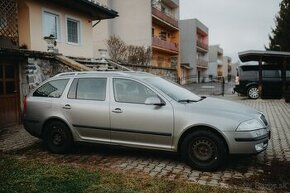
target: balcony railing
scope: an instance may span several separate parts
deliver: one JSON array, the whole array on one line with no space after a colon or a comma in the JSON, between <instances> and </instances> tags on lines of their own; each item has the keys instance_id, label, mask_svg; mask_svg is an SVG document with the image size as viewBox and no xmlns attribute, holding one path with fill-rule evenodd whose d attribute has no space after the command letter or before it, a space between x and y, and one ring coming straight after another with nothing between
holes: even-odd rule
<instances>
[{"instance_id":1,"label":"balcony railing","mask_svg":"<svg viewBox=\"0 0 290 193\"><path fill-rule=\"evenodd\" d=\"M204 68L208 68L208 61L207 61L203 59L197 59L197 67Z\"/></svg>"},{"instance_id":2,"label":"balcony railing","mask_svg":"<svg viewBox=\"0 0 290 193\"><path fill-rule=\"evenodd\" d=\"M208 44L201 42L203 41L197 40L197 46L206 50L208 50Z\"/></svg>"},{"instance_id":3,"label":"balcony railing","mask_svg":"<svg viewBox=\"0 0 290 193\"><path fill-rule=\"evenodd\" d=\"M166 12L163 12L159 9L155 7L152 7L152 14L157 17L166 22L172 25L177 28L178 28L178 23L177 18L176 20L173 16L169 16L171 15L164 13Z\"/></svg>"},{"instance_id":4,"label":"balcony railing","mask_svg":"<svg viewBox=\"0 0 290 193\"><path fill-rule=\"evenodd\" d=\"M152 40L153 46L157 46L165 49L177 52L179 51L178 48L177 44L172 42L166 41L163 40L157 37L152 37Z\"/></svg>"}]
</instances>

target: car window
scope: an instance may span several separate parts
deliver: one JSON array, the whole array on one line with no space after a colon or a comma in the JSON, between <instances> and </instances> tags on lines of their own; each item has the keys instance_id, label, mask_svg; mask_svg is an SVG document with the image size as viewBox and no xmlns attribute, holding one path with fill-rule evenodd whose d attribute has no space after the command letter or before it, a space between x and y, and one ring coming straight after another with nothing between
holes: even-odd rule
<instances>
[{"instance_id":1,"label":"car window","mask_svg":"<svg viewBox=\"0 0 290 193\"><path fill-rule=\"evenodd\" d=\"M277 78L281 77L280 71L278 70L264 70L262 71L263 77L268 78Z\"/></svg>"},{"instance_id":2,"label":"car window","mask_svg":"<svg viewBox=\"0 0 290 193\"><path fill-rule=\"evenodd\" d=\"M104 101L106 97L106 87L107 79L105 78L82 78L78 79L74 79L73 83L72 83L68 94L68 98L72 99L76 99L93 100Z\"/></svg>"},{"instance_id":3,"label":"car window","mask_svg":"<svg viewBox=\"0 0 290 193\"><path fill-rule=\"evenodd\" d=\"M143 82L144 81L152 85L163 92L167 95L174 100L179 101L185 100L192 101L200 101L201 99L201 98L188 90L180 86L175 83L171 82L159 77L149 77L151 78L145 77L147 78L143 78Z\"/></svg>"},{"instance_id":4,"label":"car window","mask_svg":"<svg viewBox=\"0 0 290 193\"><path fill-rule=\"evenodd\" d=\"M149 97L158 97L155 93L144 85L138 82L131 80L125 79L121 79L115 78L117 79L113 79L113 83L114 97L116 102L131 103L144 104L146 99Z\"/></svg>"},{"instance_id":5,"label":"car window","mask_svg":"<svg viewBox=\"0 0 290 193\"><path fill-rule=\"evenodd\" d=\"M289 80L290 80L290 71L287 70L286 73L286 79Z\"/></svg>"},{"instance_id":6,"label":"car window","mask_svg":"<svg viewBox=\"0 0 290 193\"><path fill-rule=\"evenodd\" d=\"M58 80L53 80L46 83L38 88L33 94L33 96L42 97L48 97L57 98L61 97L62 94L67 84L69 79L60 79Z\"/></svg>"},{"instance_id":7,"label":"car window","mask_svg":"<svg viewBox=\"0 0 290 193\"><path fill-rule=\"evenodd\" d=\"M241 71L240 76L240 80L246 80L253 81L258 80L259 74L259 72L257 71Z\"/></svg>"}]
</instances>

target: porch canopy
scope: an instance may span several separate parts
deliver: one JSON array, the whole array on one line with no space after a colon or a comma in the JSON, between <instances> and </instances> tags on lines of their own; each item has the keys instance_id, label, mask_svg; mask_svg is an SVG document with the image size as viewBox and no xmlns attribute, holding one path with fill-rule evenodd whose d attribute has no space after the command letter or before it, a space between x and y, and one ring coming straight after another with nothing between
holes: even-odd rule
<instances>
[{"instance_id":1,"label":"porch canopy","mask_svg":"<svg viewBox=\"0 0 290 193\"><path fill-rule=\"evenodd\" d=\"M262 93L262 87L263 89L262 80L262 65L266 63L267 64L271 63L272 64L277 65L280 70L281 68L281 76L283 83L283 91L284 95L287 88L286 73L286 69L290 69L290 52L274 51L265 51L253 50L249 50L247 51L239 52L238 54L240 59L242 62L257 61L259 64L259 85L260 93Z\"/></svg>"},{"instance_id":2,"label":"porch canopy","mask_svg":"<svg viewBox=\"0 0 290 193\"><path fill-rule=\"evenodd\" d=\"M103 6L96 1L92 0L50 0L50 2L54 2L60 5L60 4L64 6L83 13L87 15L93 20L100 20L109 19L113 18L118 17L118 12L115 11L107 7Z\"/></svg>"}]
</instances>

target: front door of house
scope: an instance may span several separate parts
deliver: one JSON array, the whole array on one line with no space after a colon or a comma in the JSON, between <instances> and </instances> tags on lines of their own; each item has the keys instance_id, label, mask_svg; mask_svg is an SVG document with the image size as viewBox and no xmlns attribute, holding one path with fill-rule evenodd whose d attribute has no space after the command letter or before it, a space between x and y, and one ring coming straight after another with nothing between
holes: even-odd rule
<instances>
[{"instance_id":1,"label":"front door of house","mask_svg":"<svg viewBox=\"0 0 290 193\"><path fill-rule=\"evenodd\" d=\"M17 63L16 63L9 61L0 61L0 128L3 128L9 126L16 125L19 121L19 91L18 72Z\"/></svg>"}]
</instances>

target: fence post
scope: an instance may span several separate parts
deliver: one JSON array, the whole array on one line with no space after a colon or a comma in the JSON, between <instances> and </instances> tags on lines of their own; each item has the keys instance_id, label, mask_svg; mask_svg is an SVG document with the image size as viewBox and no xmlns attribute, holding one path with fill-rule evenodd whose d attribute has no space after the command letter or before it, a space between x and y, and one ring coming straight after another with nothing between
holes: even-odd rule
<instances>
[{"instance_id":1,"label":"fence post","mask_svg":"<svg viewBox=\"0 0 290 193\"><path fill-rule=\"evenodd\" d=\"M224 96L225 92L225 79L226 78L222 77L222 96Z\"/></svg>"}]
</instances>

